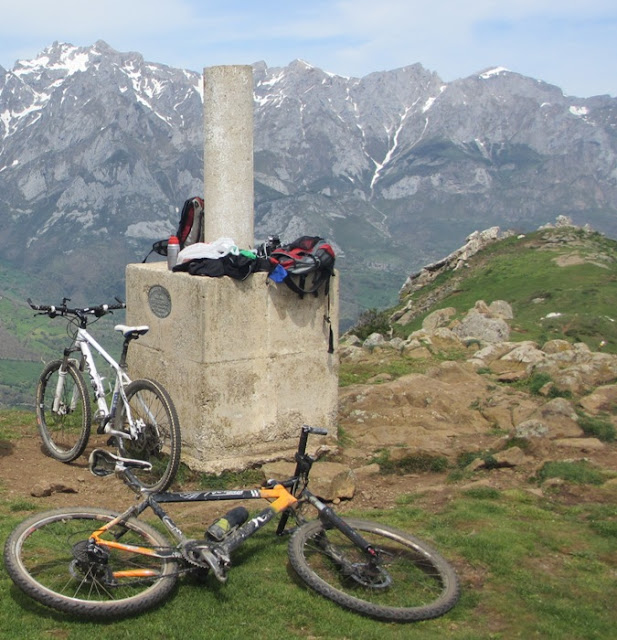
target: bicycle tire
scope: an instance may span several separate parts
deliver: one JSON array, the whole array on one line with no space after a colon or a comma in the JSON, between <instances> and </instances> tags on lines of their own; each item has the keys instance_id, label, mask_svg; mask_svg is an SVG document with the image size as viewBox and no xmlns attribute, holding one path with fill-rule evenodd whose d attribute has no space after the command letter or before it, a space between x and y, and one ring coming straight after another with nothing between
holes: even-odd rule
<instances>
[{"instance_id":1,"label":"bicycle tire","mask_svg":"<svg viewBox=\"0 0 617 640\"><path fill-rule=\"evenodd\" d=\"M344 607L370 617L393 622L409 622L439 617L452 608L460 598L460 587L455 571L438 553L425 543L411 535L388 526L364 520L345 519L346 523L358 532L379 551L381 562L377 573L368 571L367 555L337 529L327 527L319 520L309 522L296 529L289 542L288 551L291 564L298 576L318 593ZM346 571L342 569L341 556L348 562Z\"/></svg>"},{"instance_id":2,"label":"bicycle tire","mask_svg":"<svg viewBox=\"0 0 617 640\"><path fill-rule=\"evenodd\" d=\"M117 438L117 443L120 455L152 463L152 470L148 471L132 469L128 472L143 489L150 491L163 491L171 485L174 479L180 462L181 450L181 434L176 409L167 391L157 382L147 379L139 379L130 383L125 389L126 397L133 419L139 422L141 431L137 439ZM120 403L115 421L115 429L129 434L129 427L124 403Z\"/></svg>"},{"instance_id":3,"label":"bicycle tire","mask_svg":"<svg viewBox=\"0 0 617 640\"><path fill-rule=\"evenodd\" d=\"M173 588L177 578L177 561L173 559L159 559L109 548L106 564L96 564L78 555L78 543L85 544L91 534L118 515L112 512L93 508L68 508L50 511L33 516L16 527L7 540L4 551L4 561L6 569L16 586L33 599L46 606L65 613L99 619L122 617L142 612L165 599ZM134 518L130 518L112 530L122 542L144 547L171 548L164 536L150 526ZM111 586L105 571L107 566L113 571L149 567L158 573L153 579L117 578L118 586Z\"/></svg>"},{"instance_id":4,"label":"bicycle tire","mask_svg":"<svg viewBox=\"0 0 617 640\"><path fill-rule=\"evenodd\" d=\"M90 436L92 415L88 389L79 369L74 360L69 360L59 407L54 412L53 405L60 369L64 361L59 359L49 363L42 372L37 385L36 394L36 413L38 427L45 451L49 456L66 463L76 460L85 450Z\"/></svg>"}]
</instances>

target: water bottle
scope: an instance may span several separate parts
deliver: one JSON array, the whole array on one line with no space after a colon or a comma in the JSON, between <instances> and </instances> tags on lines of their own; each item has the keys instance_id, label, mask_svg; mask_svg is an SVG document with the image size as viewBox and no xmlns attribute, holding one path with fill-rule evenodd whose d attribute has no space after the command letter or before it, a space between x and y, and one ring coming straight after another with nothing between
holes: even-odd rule
<instances>
[{"instance_id":1,"label":"water bottle","mask_svg":"<svg viewBox=\"0 0 617 640\"><path fill-rule=\"evenodd\" d=\"M171 236L169 239L167 249L167 257L168 269L172 270L177 263L178 254L180 250L179 241L176 236Z\"/></svg>"},{"instance_id":2,"label":"water bottle","mask_svg":"<svg viewBox=\"0 0 617 640\"><path fill-rule=\"evenodd\" d=\"M218 542L222 541L232 530L241 525L247 520L249 515L247 509L243 505L232 509L224 516L218 519L207 529L206 534L207 537Z\"/></svg>"}]
</instances>

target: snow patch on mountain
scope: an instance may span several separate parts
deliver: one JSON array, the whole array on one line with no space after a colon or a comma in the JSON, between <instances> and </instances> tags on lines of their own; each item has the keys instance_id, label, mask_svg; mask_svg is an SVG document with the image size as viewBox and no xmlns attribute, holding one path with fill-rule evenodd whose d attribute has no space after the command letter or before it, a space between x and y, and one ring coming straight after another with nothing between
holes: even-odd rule
<instances>
[{"instance_id":1,"label":"snow patch on mountain","mask_svg":"<svg viewBox=\"0 0 617 640\"><path fill-rule=\"evenodd\" d=\"M496 66L498 67L491 68L479 74L480 78L485 80L490 78L496 76L506 73L510 73L509 69L502 66Z\"/></svg>"}]
</instances>

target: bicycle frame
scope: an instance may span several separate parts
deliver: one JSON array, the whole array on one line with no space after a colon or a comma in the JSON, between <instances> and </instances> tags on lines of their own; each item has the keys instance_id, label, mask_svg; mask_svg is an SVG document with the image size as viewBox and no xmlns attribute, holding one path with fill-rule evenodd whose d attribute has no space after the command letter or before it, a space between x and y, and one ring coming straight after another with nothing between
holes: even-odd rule
<instances>
[{"instance_id":1,"label":"bicycle frame","mask_svg":"<svg viewBox=\"0 0 617 640\"><path fill-rule=\"evenodd\" d=\"M80 351L82 356L80 363L80 371L86 369L90 377L98 409L95 418L101 425L100 432L127 439L136 438L139 433L131 414L131 410L124 391L125 386L132 383L123 364L124 354L119 364L84 327L79 327L73 345L64 351L65 362L73 352ZM115 372L115 381L112 394L111 405L109 406L105 397L105 390L103 384L103 379L98 372L91 347L108 363ZM117 431L111 427L117 408L119 399L124 403L130 432ZM66 369L60 371L52 408L57 412L61 401ZM71 408L75 407L77 390L74 390L74 396L71 401ZM144 407L148 413L148 408Z\"/></svg>"},{"instance_id":2,"label":"bicycle frame","mask_svg":"<svg viewBox=\"0 0 617 640\"><path fill-rule=\"evenodd\" d=\"M92 533L90 540L100 546L162 559L185 559L181 549L154 549L124 544L116 540L107 540L102 537L106 532L128 518L138 516L150 507L178 543L178 547L191 542L160 505L166 503L264 499L272 501L268 506L230 534L222 542L198 541L204 545L199 549L219 580L225 581L224 569L229 563L231 553L240 546L251 536L271 521L276 515L281 514L282 518L277 531L277 535L282 535L290 508L302 502L310 502L318 511L321 519L340 531L367 553L377 562L377 552L362 536L348 525L331 509L305 488L302 492L300 498L296 498L283 484L277 484L270 488L192 492L171 492L151 494L138 505L134 505L111 521ZM114 579L125 578L141 578L155 577L159 574L151 569L134 569L113 572ZM299 479L295 477L284 484L294 484Z\"/></svg>"},{"instance_id":3,"label":"bicycle frame","mask_svg":"<svg viewBox=\"0 0 617 640\"><path fill-rule=\"evenodd\" d=\"M271 488L266 488L243 490L232 490L151 494L139 504L132 507L93 533L90 538L100 546L117 549L163 559L182 559L183 555L178 549L170 550L153 549L124 544L117 541L107 540L102 537L106 532L127 518L138 516L148 508L154 512L179 544L190 541L160 505L164 503L197 502L262 499L272 500L271 504L232 533L221 543L212 543L210 547L221 549L227 556L248 538L272 520L278 514L299 502L283 485L278 484ZM149 569L134 570L113 573L114 578L123 577L151 577L157 574Z\"/></svg>"},{"instance_id":4,"label":"bicycle frame","mask_svg":"<svg viewBox=\"0 0 617 640\"><path fill-rule=\"evenodd\" d=\"M84 328L79 328L74 342L75 347L69 350L79 349L85 362L85 366L90 376L98 408L98 417L113 417L117 405L119 392L123 387L131 382L126 372L90 334ZM116 376L110 408L107 403L102 379L98 372L90 346L92 346L111 367L115 372ZM83 369L83 363L79 365Z\"/></svg>"}]
</instances>

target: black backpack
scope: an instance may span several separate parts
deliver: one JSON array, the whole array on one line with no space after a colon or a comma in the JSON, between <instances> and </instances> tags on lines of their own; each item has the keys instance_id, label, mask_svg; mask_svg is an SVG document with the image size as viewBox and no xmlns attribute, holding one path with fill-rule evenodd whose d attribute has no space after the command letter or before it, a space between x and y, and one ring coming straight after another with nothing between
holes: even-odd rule
<instances>
[{"instance_id":1,"label":"black backpack","mask_svg":"<svg viewBox=\"0 0 617 640\"><path fill-rule=\"evenodd\" d=\"M185 200L181 213L179 224L175 236L179 239L180 250L195 243L201 241L204 217L204 202L202 198L198 197L193 197ZM142 262L145 262L152 252L162 256L167 256L168 239L163 239L158 241L153 244L151 249Z\"/></svg>"}]
</instances>

